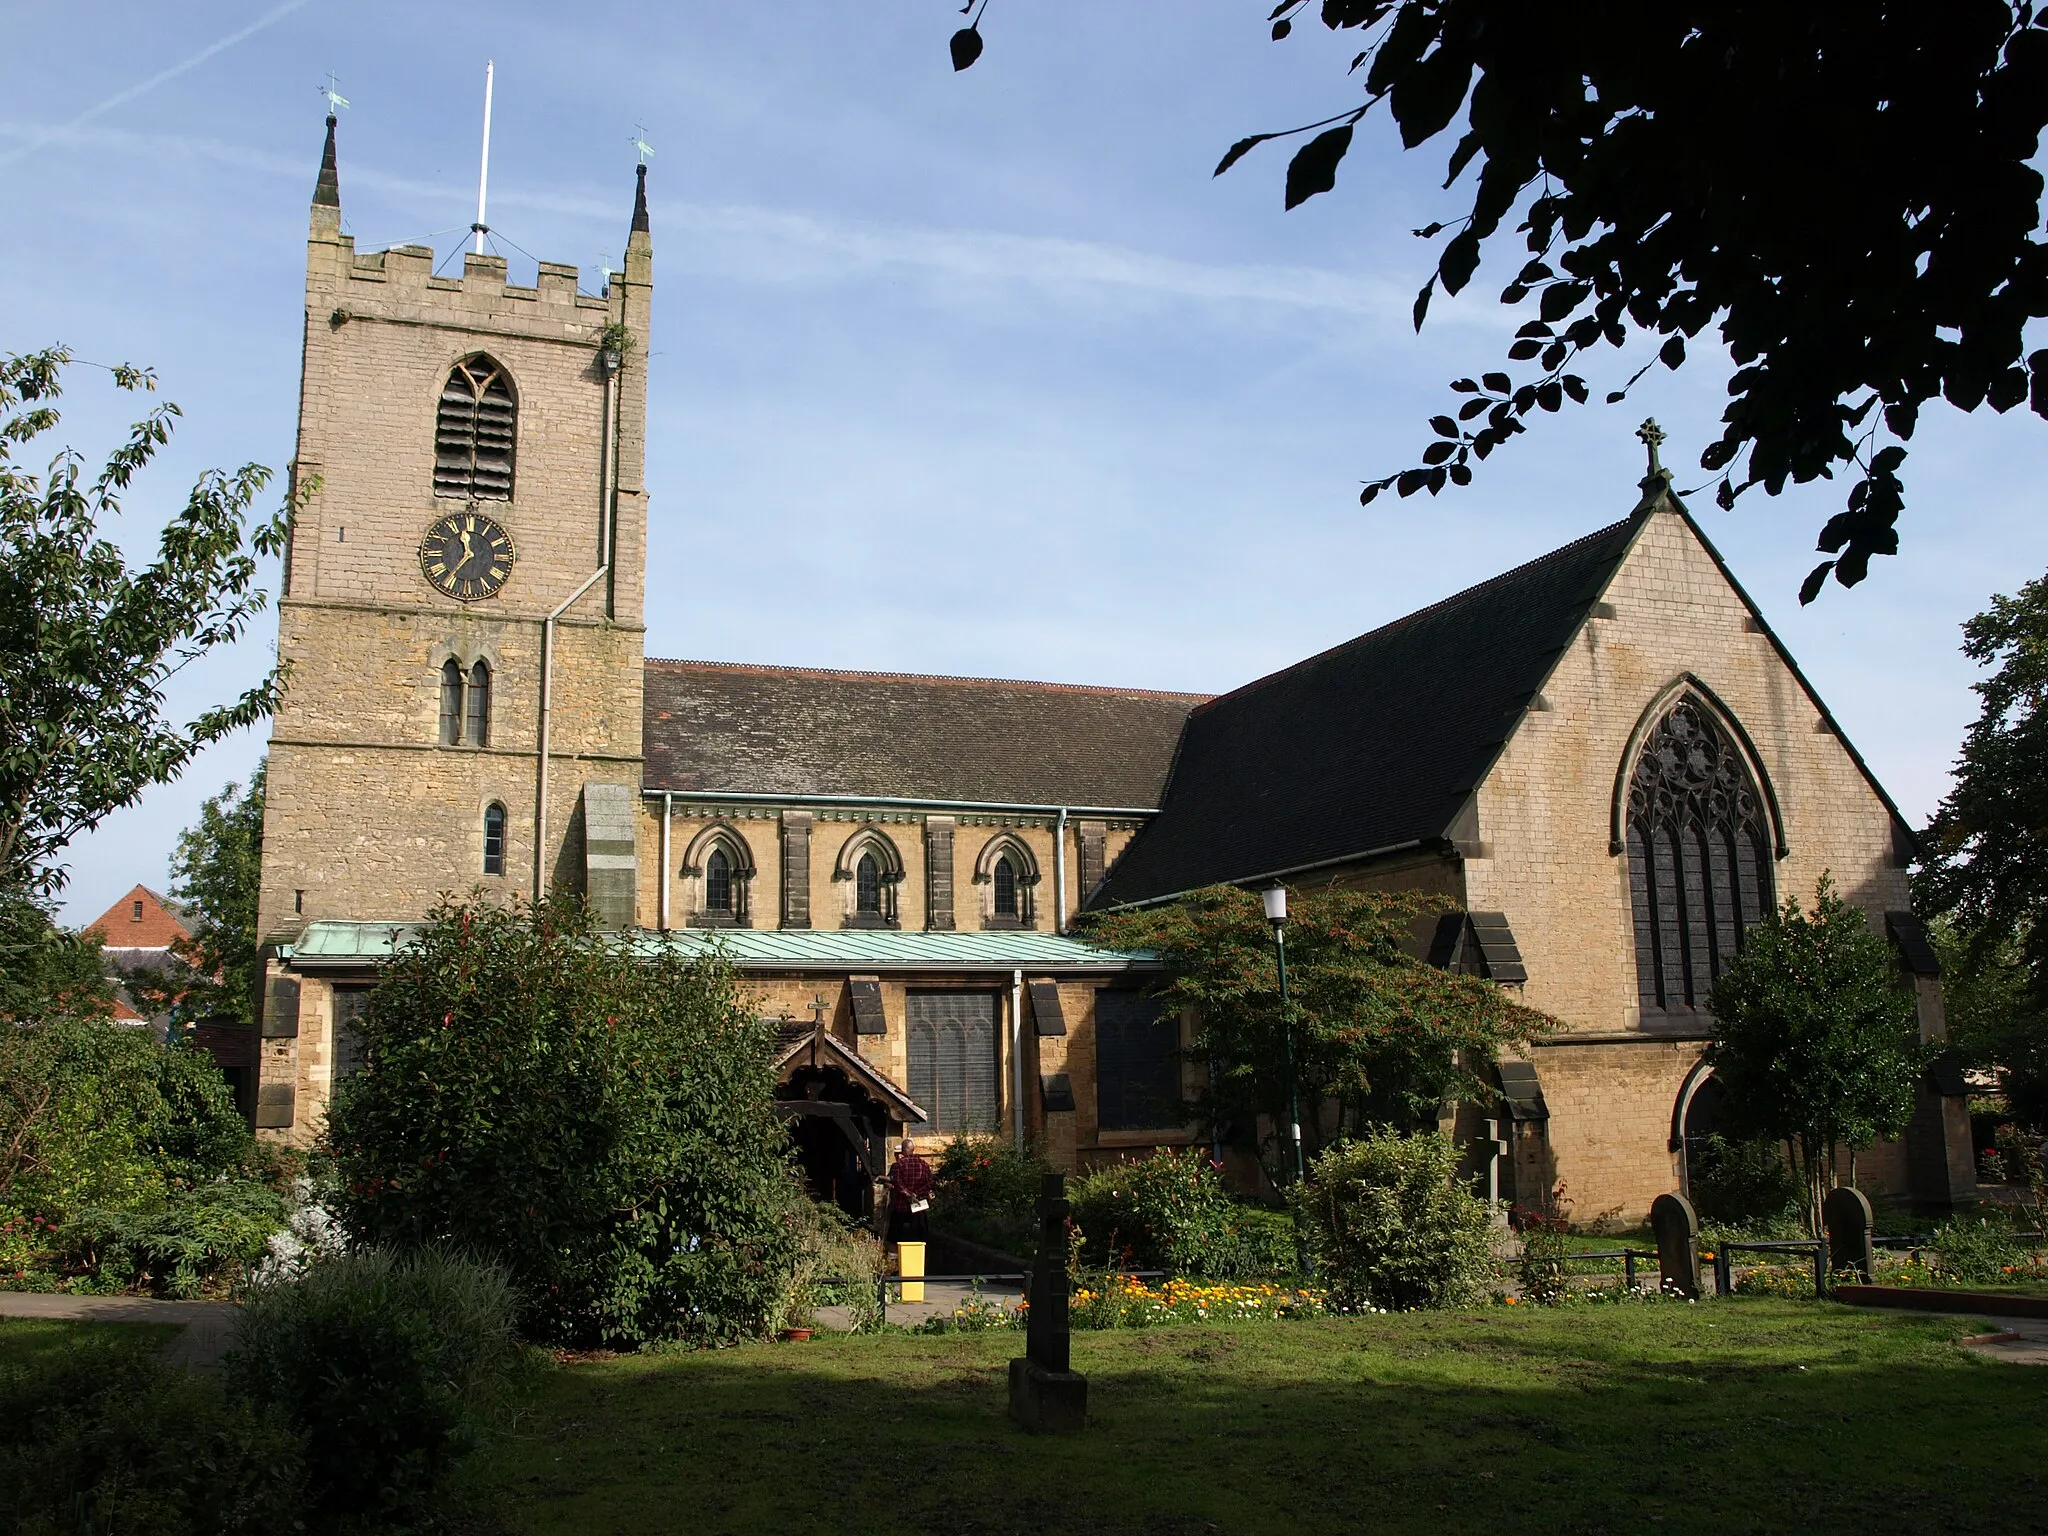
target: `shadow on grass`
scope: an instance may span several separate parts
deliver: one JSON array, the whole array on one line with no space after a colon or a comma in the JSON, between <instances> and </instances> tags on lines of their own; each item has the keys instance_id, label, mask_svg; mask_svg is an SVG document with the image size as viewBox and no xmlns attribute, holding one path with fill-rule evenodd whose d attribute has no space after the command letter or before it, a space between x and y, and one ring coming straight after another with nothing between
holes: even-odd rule
<instances>
[{"instance_id":1,"label":"shadow on grass","mask_svg":"<svg viewBox=\"0 0 2048 1536\"><path fill-rule=\"evenodd\" d=\"M512 1435L479 1457L466 1478L518 1529L538 1532L769 1531L963 1532L1644 1531L1774 1532L1899 1519L1948 1532L2035 1529L2048 1485L2048 1373L1990 1364L1956 1350L1954 1321L1775 1313L1742 1305L1557 1316L1408 1318L1076 1336L1076 1367L1090 1374L1094 1421L1087 1435L1057 1439L1028 1436L1005 1419L1005 1364L1018 1336L860 1340L615 1361L555 1373Z\"/></svg>"}]
</instances>

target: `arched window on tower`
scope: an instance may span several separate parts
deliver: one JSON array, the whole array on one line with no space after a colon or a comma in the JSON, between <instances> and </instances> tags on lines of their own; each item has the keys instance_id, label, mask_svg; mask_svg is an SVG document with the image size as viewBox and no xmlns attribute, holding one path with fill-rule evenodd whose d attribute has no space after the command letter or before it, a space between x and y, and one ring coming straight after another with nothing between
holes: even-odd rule
<instances>
[{"instance_id":1,"label":"arched window on tower","mask_svg":"<svg viewBox=\"0 0 2048 1536\"><path fill-rule=\"evenodd\" d=\"M484 812L483 873L490 875L504 874L507 819L505 807L501 803L492 802Z\"/></svg>"},{"instance_id":2,"label":"arched window on tower","mask_svg":"<svg viewBox=\"0 0 2048 1536\"><path fill-rule=\"evenodd\" d=\"M857 914L878 916L883 912L880 865L872 853L862 853L856 866L856 898L855 909Z\"/></svg>"},{"instance_id":3,"label":"arched window on tower","mask_svg":"<svg viewBox=\"0 0 2048 1536\"><path fill-rule=\"evenodd\" d=\"M509 380L500 366L487 356L477 355L460 360L447 377L437 413L433 483L434 495L479 500L508 500L512 497L518 407Z\"/></svg>"},{"instance_id":4,"label":"arched window on tower","mask_svg":"<svg viewBox=\"0 0 2048 1536\"><path fill-rule=\"evenodd\" d=\"M998 858L993 868L993 902L995 915L999 918L1015 920L1019 915L1016 871L1009 857L1006 853Z\"/></svg>"},{"instance_id":5,"label":"arched window on tower","mask_svg":"<svg viewBox=\"0 0 2048 1536\"><path fill-rule=\"evenodd\" d=\"M444 663L441 672L439 739L443 745L459 745L462 740L464 693L464 682L462 669L457 661L450 659Z\"/></svg>"},{"instance_id":6,"label":"arched window on tower","mask_svg":"<svg viewBox=\"0 0 2048 1536\"><path fill-rule=\"evenodd\" d=\"M704 892L704 906L707 913L728 917L733 914L734 900L732 861L722 847L712 851L705 863Z\"/></svg>"},{"instance_id":7,"label":"arched window on tower","mask_svg":"<svg viewBox=\"0 0 2048 1536\"><path fill-rule=\"evenodd\" d=\"M480 747L489 745L490 733L491 674L486 662L478 660L470 670L467 695L464 739L468 745Z\"/></svg>"},{"instance_id":8,"label":"arched window on tower","mask_svg":"<svg viewBox=\"0 0 2048 1536\"><path fill-rule=\"evenodd\" d=\"M1646 1014L1707 1009L1713 983L1734 957L1746 929L1769 912L1774 902L1769 855L1770 837L1763 800L1739 749L1702 701L1686 695L1662 718L1643 743L1628 789L1626 843L1629 866L1640 1003Z\"/></svg>"}]
</instances>

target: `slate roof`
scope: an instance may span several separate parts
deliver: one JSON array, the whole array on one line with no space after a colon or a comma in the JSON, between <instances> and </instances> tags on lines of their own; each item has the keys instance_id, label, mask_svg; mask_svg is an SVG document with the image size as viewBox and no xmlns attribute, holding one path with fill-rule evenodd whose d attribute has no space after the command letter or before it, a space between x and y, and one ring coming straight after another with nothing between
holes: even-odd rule
<instances>
[{"instance_id":1,"label":"slate roof","mask_svg":"<svg viewBox=\"0 0 2048 1536\"><path fill-rule=\"evenodd\" d=\"M1445 837L1521 714L1607 584L1648 511L1647 505L1629 518L1459 594L1195 708L1189 716L1160 814L1139 831L1089 905L1096 907L1150 900L1217 883L1247 880Z\"/></svg>"},{"instance_id":2,"label":"slate roof","mask_svg":"<svg viewBox=\"0 0 2048 1536\"><path fill-rule=\"evenodd\" d=\"M1017 681L650 659L645 665L644 784L648 789L806 796L864 796L912 801L1136 809L1156 807L1182 723L1201 695Z\"/></svg>"}]
</instances>

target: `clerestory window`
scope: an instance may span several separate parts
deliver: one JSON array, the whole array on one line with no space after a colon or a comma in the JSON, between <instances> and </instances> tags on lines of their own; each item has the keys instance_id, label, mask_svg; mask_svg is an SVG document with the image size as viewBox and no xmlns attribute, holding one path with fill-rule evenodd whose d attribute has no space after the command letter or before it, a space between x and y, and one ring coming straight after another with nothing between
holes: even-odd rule
<instances>
[{"instance_id":1,"label":"clerestory window","mask_svg":"<svg viewBox=\"0 0 2048 1536\"><path fill-rule=\"evenodd\" d=\"M882 911L882 891L879 865L873 853L862 853L856 866L856 913L879 916Z\"/></svg>"},{"instance_id":2,"label":"clerestory window","mask_svg":"<svg viewBox=\"0 0 2048 1536\"><path fill-rule=\"evenodd\" d=\"M433 483L434 495L479 500L510 500L513 494L517 409L510 381L498 363L480 354L459 361L447 377L437 413Z\"/></svg>"},{"instance_id":3,"label":"clerestory window","mask_svg":"<svg viewBox=\"0 0 2048 1536\"><path fill-rule=\"evenodd\" d=\"M1017 919L1019 915L1016 870L1007 854L998 858L993 869L993 902L995 915L1000 918Z\"/></svg>"},{"instance_id":4,"label":"clerestory window","mask_svg":"<svg viewBox=\"0 0 2048 1536\"><path fill-rule=\"evenodd\" d=\"M1761 795L1736 744L1700 700L1686 696L1657 724L1643 745L1628 791L1626 838L1640 1002L1645 1013L1706 1009L1713 983L1732 960L1748 927L1767 914L1774 903L1767 820Z\"/></svg>"},{"instance_id":5,"label":"clerestory window","mask_svg":"<svg viewBox=\"0 0 2048 1536\"><path fill-rule=\"evenodd\" d=\"M705 865L704 905L707 912L728 917L733 913L734 899L732 861L723 849L719 847L710 854Z\"/></svg>"}]
</instances>

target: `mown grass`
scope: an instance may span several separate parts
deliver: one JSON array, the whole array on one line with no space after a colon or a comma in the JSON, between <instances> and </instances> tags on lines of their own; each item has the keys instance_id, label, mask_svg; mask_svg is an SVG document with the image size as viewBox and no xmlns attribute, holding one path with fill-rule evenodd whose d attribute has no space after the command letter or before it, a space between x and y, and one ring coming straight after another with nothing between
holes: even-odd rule
<instances>
[{"instance_id":1,"label":"mown grass","mask_svg":"<svg viewBox=\"0 0 2048 1536\"><path fill-rule=\"evenodd\" d=\"M155 1353L178 1332L177 1327L157 1324L95 1323L67 1320L0 1316L0 1369L38 1372L54 1365L63 1356L81 1350L114 1350Z\"/></svg>"},{"instance_id":2,"label":"mown grass","mask_svg":"<svg viewBox=\"0 0 2048 1536\"><path fill-rule=\"evenodd\" d=\"M944 1532L1709 1531L1723 1533L1908 1526L1954 1531L2037 1529L2048 1485L2048 1372L1985 1361L1955 1346L1972 1323L1807 1303L1738 1301L1425 1315L1075 1335L1074 1365L1089 1376L1093 1425L1078 1438L1033 1437L1005 1418L1006 1360L1021 1348L1020 1335L842 1337L705 1354L627 1357L562 1366L545 1375L513 1428L470 1463L463 1481L516 1531L537 1533L821 1531Z\"/></svg>"}]
</instances>

